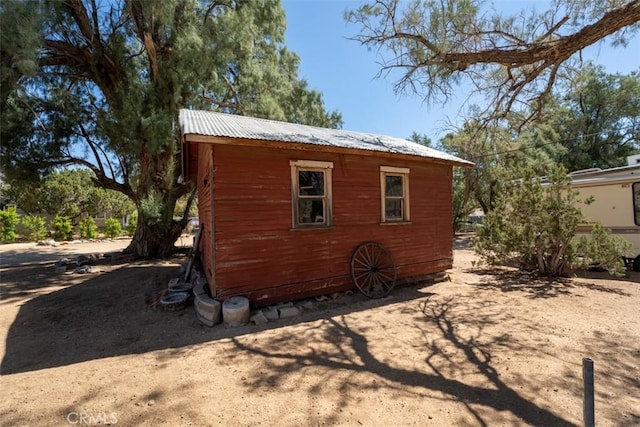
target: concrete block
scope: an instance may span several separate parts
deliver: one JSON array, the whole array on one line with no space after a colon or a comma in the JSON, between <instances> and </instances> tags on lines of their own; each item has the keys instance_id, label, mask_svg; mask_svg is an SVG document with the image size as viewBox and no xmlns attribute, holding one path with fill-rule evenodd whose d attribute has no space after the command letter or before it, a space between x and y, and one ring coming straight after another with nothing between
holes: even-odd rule
<instances>
[{"instance_id":1,"label":"concrete block","mask_svg":"<svg viewBox=\"0 0 640 427\"><path fill-rule=\"evenodd\" d=\"M215 300L209 297L205 294L200 294L195 297L194 303L195 309L199 319L204 319L203 323L210 326L220 323L221 305L220 301Z\"/></svg>"},{"instance_id":2,"label":"concrete block","mask_svg":"<svg viewBox=\"0 0 640 427\"><path fill-rule=\"evenodd\" d=\"M270 321L274 321L279 319L279 314L278 310L274 307L263 310L263 313L268 320Z\"/></svg>"},{"instance_id":3,"label":"concrete block","mask_svg":"<svg viewBox=\"0 0 640 427\"><path fill-rule=\"evenodd\" d=\"M291 307L286 306L278 309L280 319L296 317L300 315L301 314L300 310L296 307L295 306L291 306Z\"/></svg>"},{"instance_id":4,"label":"concrete block","mask_svg":"<svg viewBox=\"0 0 640 427\"><path fill-rule=\"evenodd\" d=\"M248 298L240 296L232 296L225 300L222 305L222 314L224 325L227 327L234 327L246 325L249 321L250 313L250 304Z\"/></svg>"},{"instance_id":5,"label":"concrete block","mask_svg":"<svg viewBox=\"0 0 640 427\"><path fill-rule=\"evenodd\" d=\"M201 313L196 312L197 319L203 324L206 326L211 327L215 326L216 324L214 321L207 319L201 315L199 314Z\"/></svg>"},{"instance_id":6,"label":"concrete block","mask_svg":"<svg viewBox=\"0 0 640 427\"><path fill-rule=\"evenodd\" d=\"M306 310L312 310L316 308L317 304L312 300L306 300L301 303L302 308Z\"/></svg>"},{"instance_id":7,"label":"concrete block","mask_svg":"<svg viewBox=\"0 0 640 427\"><path fill-rule=\"evenodd\" d=\"M269 321L265 315L262 311L257 311L252 317L251 315L250 321L257 325L260 325L268 323Z\"/></svg>"}]
</instances>

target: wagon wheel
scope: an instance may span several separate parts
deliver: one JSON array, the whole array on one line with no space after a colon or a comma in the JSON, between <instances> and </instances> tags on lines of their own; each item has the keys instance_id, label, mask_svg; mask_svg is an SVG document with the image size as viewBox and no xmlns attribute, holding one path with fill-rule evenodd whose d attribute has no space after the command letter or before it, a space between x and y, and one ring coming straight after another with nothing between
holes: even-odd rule
<instances>
[{"instance_id":1,"label":"wagon wheel","mask_svg":"<svg viewBox=\"0 0 640 427\"><path fill-rule=\"evenodd\" d=\"M351 274L354 282L358 289L366 296L372 298L378 298L383 297L389 294L395 285L396 281L397 272L395 263L390 253L382 244L375 242L365 242L358 246L351 257Z\"/></svg>"}]
</instances>

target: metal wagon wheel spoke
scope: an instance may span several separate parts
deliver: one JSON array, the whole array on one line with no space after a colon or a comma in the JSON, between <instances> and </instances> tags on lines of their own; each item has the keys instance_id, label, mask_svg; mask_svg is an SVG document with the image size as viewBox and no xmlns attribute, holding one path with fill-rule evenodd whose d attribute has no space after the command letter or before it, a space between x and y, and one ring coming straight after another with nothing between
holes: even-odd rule
<instances>
[{"instance_id":1,"label":"metal wagon wheel spoke","mask_svg":"<svg viewBox=\"0 0 640 427\"><path fill-rule=\"evenodd\" d=\"M365 242L358 246L351 257L351 272L352 278L357 288L366 296L372 298L378 298L383 297L389 294L395 285L397 275L397 271L395 263L390 253L382 244L375 242Z\"/></svg>"}]
</instances>

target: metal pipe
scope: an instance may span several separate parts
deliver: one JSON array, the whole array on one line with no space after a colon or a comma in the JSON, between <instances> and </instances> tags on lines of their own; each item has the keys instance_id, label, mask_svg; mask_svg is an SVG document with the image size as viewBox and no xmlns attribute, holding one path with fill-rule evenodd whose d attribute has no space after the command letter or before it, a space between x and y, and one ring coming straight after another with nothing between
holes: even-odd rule
<instances>
[{"instance_id":1,"label":"metal pipe","mask_svg":"<svg viewBox=\"0 0 640 427\"><path fill-rule=\"evenodd\" d=\"M589 358L583 358L583 379L584 385L583 408L583 422L585 427L594 427L595 425L594 389L594 379L593 360Z\"/></svg>"}]
</instances>

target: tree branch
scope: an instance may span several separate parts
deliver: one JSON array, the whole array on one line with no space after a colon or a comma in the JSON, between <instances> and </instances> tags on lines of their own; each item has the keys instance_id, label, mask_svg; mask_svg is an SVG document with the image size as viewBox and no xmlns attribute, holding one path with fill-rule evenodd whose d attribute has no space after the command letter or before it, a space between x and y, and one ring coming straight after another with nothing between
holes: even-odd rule
<instances>
[{"instance_id":1,"label":"tree branch","mask_svg":"<svg viewBox=\"0 0 640 427\"><path fill-rule=\"evenodd\" d=\"M79 125L81 132L82 137L84 138L92 151L96 160L97 166L99 169L101 174L104 175L104 166L95 146L86 129L81 122Z\"/></svg>"},{"instance_id":2,"label":"tree branch","mask_svg":"<svg viewBox=\"0 0 640 427\"><path fill-rule=\"evenodd\" d=\"M563 61L575 53L624 28L640 21L640 0L633 0L623 7L605 13L602 18L593 24L584 27L573 34L544 42L535 41L518 48L508 49L497 48L472 52L447 52L441 54L436 51L428 65L438 65L446 68L465 69L471 65L492 63L507 66L521 66L546 61L551 64Z\"/></svg>"},{"instance_id":3,"label":"tree branch","mask_svg":"<svg viewBox=\"0 0 640 427\"><path fill-rule=\"evenodd\" d=\"M88 46L93 46L94 42L94 28L92 25L85 7L81 0L66 0L63 4L68 8L85 40Z\"/></svg>"},{"instance_id":4,"label":"tree branch","mask_svg":"<svg viewBox=\"0 0 640 427\"><path fill-rule=\"evenodd\" d=\"M351 22L360 23L363 27L361 34L353 38L363 44L388 48L395 56L382 64L379 75L397 68L405 70L395 85L396 92L412 92L423 95L427 99L443 94L447 98L463 74L475 84L477 92L492 93L495 110L491 118L501 118L520 101L527 105L532 100L536 102L535 110L540 112L540 102L549 94L562 66L576 53L608 36L640 22L640 0L628 0L624 6L606 11L594 22L570 34L561 36L557 33L571 18L564 15L559 21L550 23L542 35L536 36L537 30L529 28L530 40L526 41L517 30L508 31L499 24L493 29L485 29L471 21L451 19L447 21L447 16L456 12L451 9L453 0L441 0L440 9L432 9L431 21L415 23L415 16L408 13L401 19L395 18L400 6L397 0L377 0L374 5L367 5L349 15ZM527 29L525 22L522 31ZM496 68L487 69L488 65Z\"/></svg>"},{"instance_id":5,"label":"tree branch","mask_svg":"<svg viewBox=\"0 0 640 427\"><path fill-rule=\"evenodd\" d=\"M151 80L154 84L157 80L159 71L158 56L158 49L157 42L148 28L148 23L145 17L142 4L139 0L129 0L128 3L130 7L132 16L134 20L136 33L146 49L147 57L149 61L149 69Z\"/></svg>"}]
</instances>

